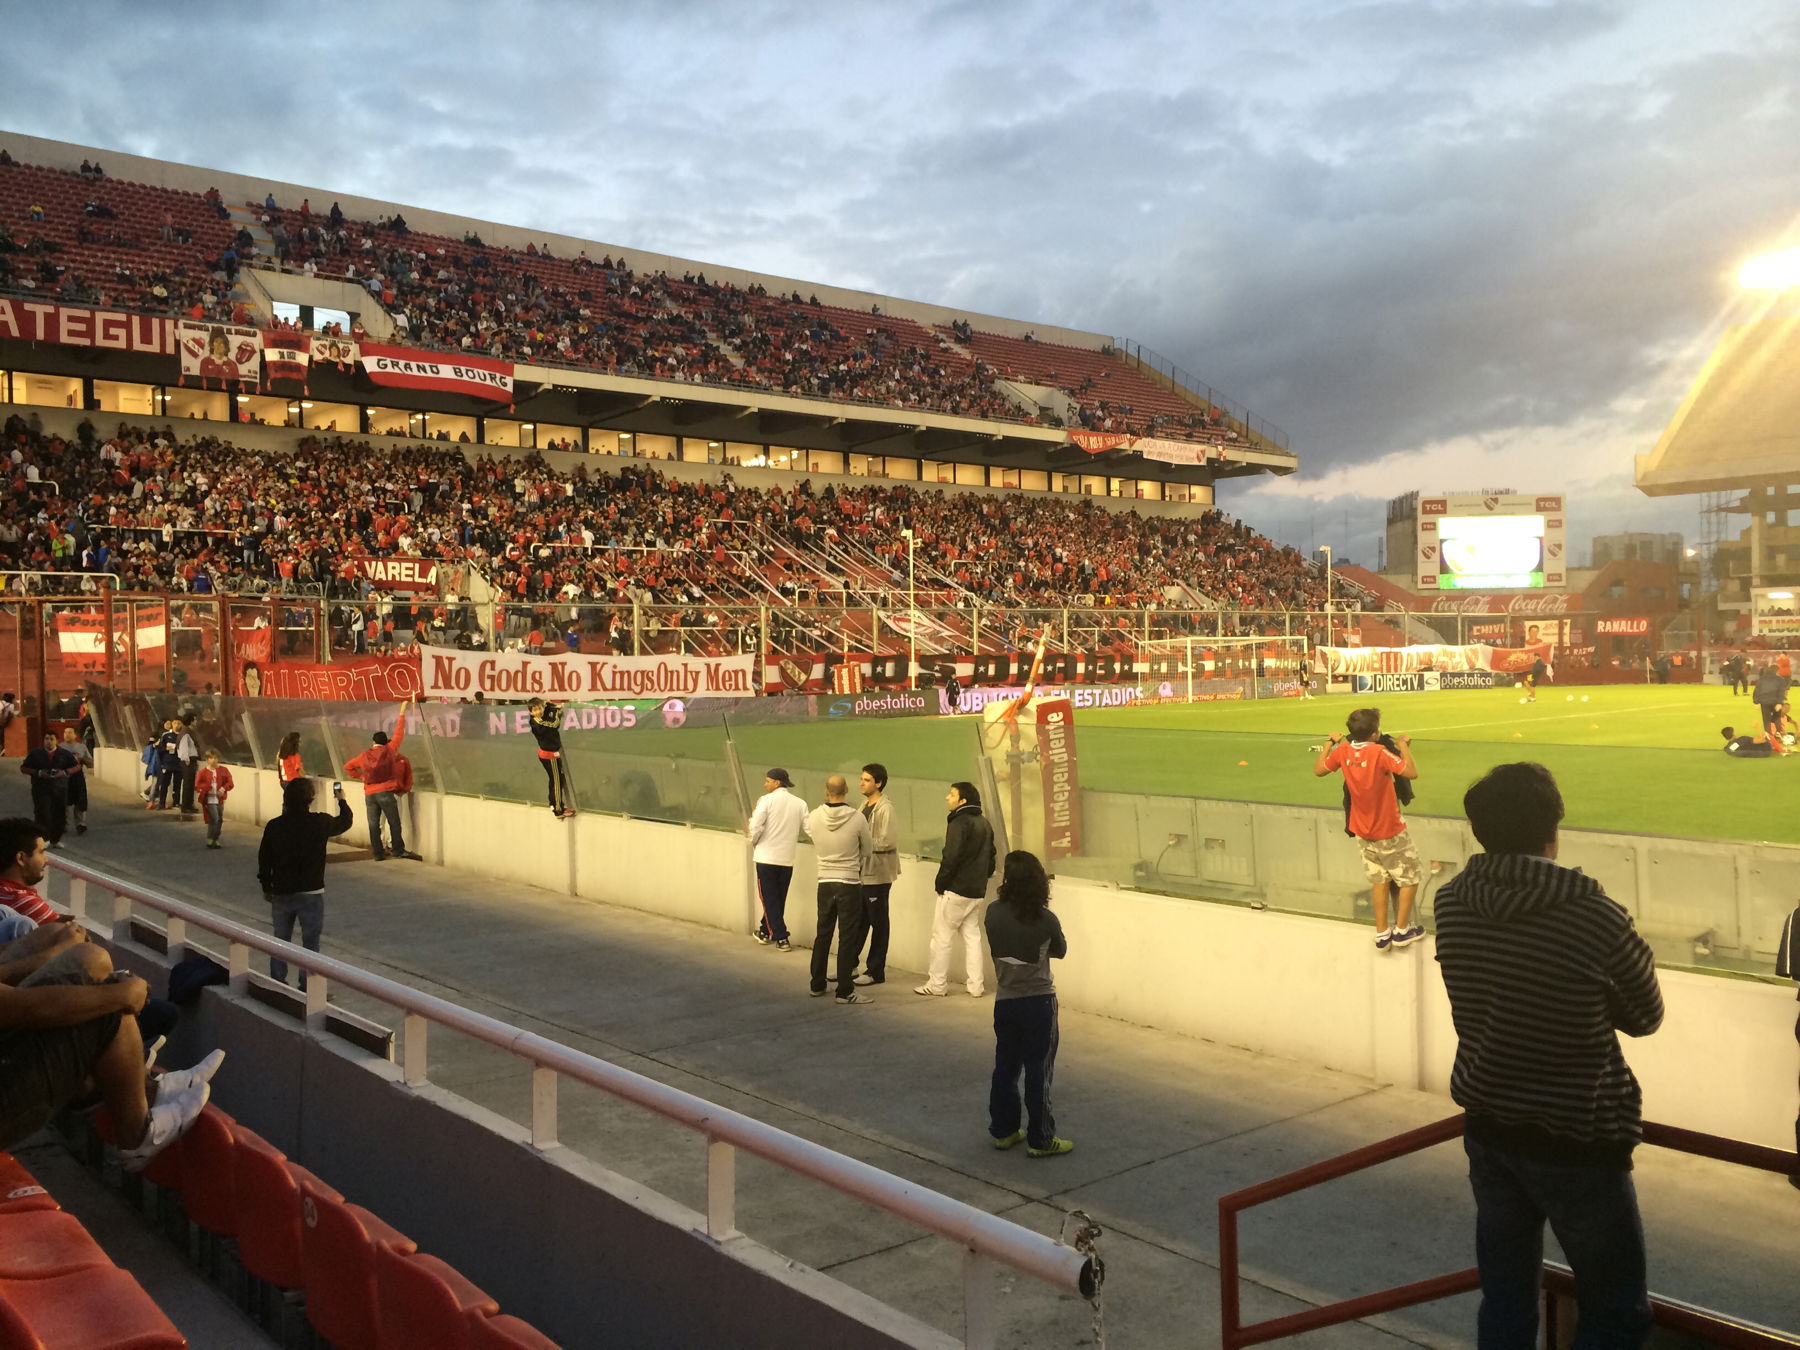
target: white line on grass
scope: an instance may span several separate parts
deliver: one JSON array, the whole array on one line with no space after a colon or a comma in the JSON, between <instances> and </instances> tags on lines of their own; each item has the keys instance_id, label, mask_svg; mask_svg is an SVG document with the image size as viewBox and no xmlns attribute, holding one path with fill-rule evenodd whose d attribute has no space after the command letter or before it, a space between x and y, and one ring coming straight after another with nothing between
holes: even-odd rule
<instances>
[{"instance_id":1,"label":"white line on grass","mask_svg":"<svg viewBox=\"0 0 1800 1350\"><path fill-rule=\"evenodd\" d=\"M1565 720L1573 718L1619 715L1644 711L1666 710L1668 705L1657 704L1618 709L1593 709L1572 713L1549 715L1535 718L1534 722L1553 720ZM1427 735L1446 730L1467 729L1498 726L1517 725L1517 719L1503 719L1499 720L1429 727L1422 733Z\"/></svg>"}]
</instances>

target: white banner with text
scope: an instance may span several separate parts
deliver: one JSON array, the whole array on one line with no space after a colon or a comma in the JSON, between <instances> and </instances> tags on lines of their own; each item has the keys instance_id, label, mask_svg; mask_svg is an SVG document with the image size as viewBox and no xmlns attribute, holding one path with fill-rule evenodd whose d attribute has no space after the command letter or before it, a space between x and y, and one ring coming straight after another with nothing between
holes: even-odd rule
<instances>
[{"instance_id":1,"label":"white banner with text","mask_svg":"<svg viewBox=\"0 0 1800 1350\"><path fill-rule=\"evenodd\" d=\"M621 657L581 654L551 656L454 650L427 646L420 653L422 697L465 698L479 691L489 698L513 699L539 696L552 701L606 699L745 697L754 695L754 656L665 656Z\"/></svg>"}]
</instances>

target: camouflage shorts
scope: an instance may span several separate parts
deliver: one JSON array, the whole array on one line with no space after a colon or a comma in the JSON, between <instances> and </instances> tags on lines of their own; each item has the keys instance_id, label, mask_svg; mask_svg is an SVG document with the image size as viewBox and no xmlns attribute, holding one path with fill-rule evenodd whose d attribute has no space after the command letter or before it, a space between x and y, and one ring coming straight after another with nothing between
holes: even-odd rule
<instances>
[{"instance_id":1,"label":"camouflage shorts","mask_svg":"<svg viewBox=\"0 0 1800 1350\"><path fill-rule=\"evenodd\" d=\"M1361 854L1366 876L1372 885L1389 881L1399 887L1416 886L1421 882L1422 872L1419 856L1407 830L1403 829L1399 834L1384 840L1360 840Z\"/></svg>"}]
</instances>

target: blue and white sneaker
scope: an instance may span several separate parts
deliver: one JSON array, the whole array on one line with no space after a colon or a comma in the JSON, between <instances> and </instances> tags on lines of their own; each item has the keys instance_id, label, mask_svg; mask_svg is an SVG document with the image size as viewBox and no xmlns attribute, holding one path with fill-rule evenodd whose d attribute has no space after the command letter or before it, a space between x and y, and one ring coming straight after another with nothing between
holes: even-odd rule
<instances>
[{"instance_id":1,"label":"blue and white sneaker","mask_svg":"<svg viewBox=\"0 0 1800 1350\"><path fill-rule=\"evenodd\" d=\"M1397 948L1404 947L1420 940L1426 935L1426 931L1422 925L1415 924L1405 929L1394 931L1392 945Z\"/></svg>"},{"instance_id":2,"label":"blue and white sneaker","mask_svg":"<svg viewBox=\"0 0 1800 1350\"><path fill-rule=\"evenodd\" d=\"M1375 946L1378 951L1385 952L1389 950L1395 939L1395 930L1389 929L1376 934Z\"/></svg>"}]
</instances>

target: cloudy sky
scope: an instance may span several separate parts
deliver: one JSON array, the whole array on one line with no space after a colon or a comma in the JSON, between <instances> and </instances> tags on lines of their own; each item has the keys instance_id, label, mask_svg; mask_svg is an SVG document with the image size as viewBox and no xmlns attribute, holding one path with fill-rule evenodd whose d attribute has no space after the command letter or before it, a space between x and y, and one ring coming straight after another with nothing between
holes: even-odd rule
<instances>
[{"instance_id":1,"label":"cloudy sky","mask_svg":"<svg viewBox=\"0 0 1800 1350\"><path fill-rule=\"evenodd\" d=\"M1192 0L769 3L686 0L432 5L153 6L70 2L9 15L0 127L588 236L603 241L1130 337L1158 350L1286 431L1304 467L1294 478L1221 490L1222 504L1289 542L1330 544L1372 563L1385 497L1410 488L1568 490L1573 541L1624 528L1696 530L1695 501L1643 498L1630 487L1632 454L1648 452L1721 327L1747 305L1732 278L1745 257L1800 242L1800 13L1790 1Z\"/></svg>"}]
</instances>

